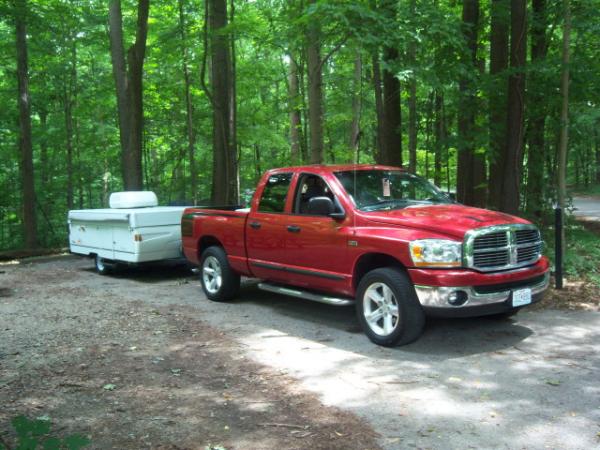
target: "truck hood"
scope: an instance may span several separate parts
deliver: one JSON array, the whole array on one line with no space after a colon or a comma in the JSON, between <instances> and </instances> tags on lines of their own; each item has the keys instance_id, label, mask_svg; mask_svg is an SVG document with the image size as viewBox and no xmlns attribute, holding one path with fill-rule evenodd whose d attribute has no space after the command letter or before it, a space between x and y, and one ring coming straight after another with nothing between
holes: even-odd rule
<instances>
[{"instance_id":1,"label":"truck hood","mask_svg":"<svg viewBox=\"0 0 600 450\"><path fill-rule=\"evenodd\" d=\"M440 234L463 239L466 232L472 229L496 225L517 223L522 224L528 224L528 221L514 216L499 212L456 204L445 204L441 205L419 205L407 207L403 209L378 211L363 213L367 220L379 223L407 228L432 231Z\"/></svg>"}]
</instances>

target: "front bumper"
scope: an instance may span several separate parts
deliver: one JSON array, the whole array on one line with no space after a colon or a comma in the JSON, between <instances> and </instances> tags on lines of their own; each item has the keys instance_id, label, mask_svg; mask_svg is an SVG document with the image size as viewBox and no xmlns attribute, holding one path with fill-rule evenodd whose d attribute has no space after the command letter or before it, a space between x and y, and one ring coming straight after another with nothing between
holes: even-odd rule
<instances>
[{"instance_id":1,"label":"front bumper","mask_svg":"<svg viewBox=\"0 0 600 450\"><path fill-rule=\"evenodd\" d=\"M531 289L531 304L540 301L549 285L550 275L548 271L541 275L510 283L482 286L439 286L415 285L415 290L422 306L429 315L459 317L468 317L504 313L523 306L514 307L512 303L512 295L515 290L527 288ZM452 299L458 295L461 299L460 304L453 304Z\"/></svg>"}]
</instances>

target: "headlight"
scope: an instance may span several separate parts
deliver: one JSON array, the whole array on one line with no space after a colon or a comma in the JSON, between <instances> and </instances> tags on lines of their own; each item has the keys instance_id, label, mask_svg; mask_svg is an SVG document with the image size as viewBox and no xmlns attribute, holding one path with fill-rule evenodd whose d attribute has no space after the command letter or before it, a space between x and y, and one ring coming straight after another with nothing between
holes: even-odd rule
<instances>
[{"instance_id":1,"label":"headlight","mask_svg":"<svg viewBox=\"0 0 600 450\"><path fill-rule=\"evenodd\" d=\"M414 264L418 267L457 267L461 266L462 252L462 243L449 240L429 239L410 241L410 253Z\"/></svg>"}]
</instances>

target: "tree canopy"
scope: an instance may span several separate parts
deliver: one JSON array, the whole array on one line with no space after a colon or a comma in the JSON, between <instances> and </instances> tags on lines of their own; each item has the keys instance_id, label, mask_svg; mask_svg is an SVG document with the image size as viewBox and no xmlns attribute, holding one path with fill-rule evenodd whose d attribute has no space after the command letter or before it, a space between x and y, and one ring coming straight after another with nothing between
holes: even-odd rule
<instances>
[{"instance_id":1,"label":"tree canopy","mask_svg":"<svg viewBox=\"0 0 600 450\"><path fill-rule=\"evenodd\" d=\"M0 182L0 248L65 245L67 209L105 207L110 192L141 187L155 191L162 203L236 202L267 168L300 163L376 162L401 164L456 194L465 203L527 214L539 221L557 198L557 170L562 108L561 85L565 4L562 0L179 0L173 3L138 0L13 0L0 3ZM571 0L570 86L567 184L587 185L600 182L600 0ZM27 80L27 109L23 103L23 80ZM31 123L27 148L27 117Z\"/></svg>"}]
</instances>

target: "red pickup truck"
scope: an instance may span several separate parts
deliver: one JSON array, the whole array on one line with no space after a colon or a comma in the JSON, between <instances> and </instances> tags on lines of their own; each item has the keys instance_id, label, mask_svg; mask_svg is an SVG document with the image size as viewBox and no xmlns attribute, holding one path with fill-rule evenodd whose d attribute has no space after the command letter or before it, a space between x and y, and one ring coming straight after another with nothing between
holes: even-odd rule
<instances>
[{"instance_id":1,"label":"red pickup truck","mask_svg":"<svg viewBox=\"0 0 600 450\"><path fill-rule=\"evenodd\" d=\"M540 300L549 283L549 262L542 254L543 243L538 229L526 220L498 212L461 205L426 180L395 167L375 165L316 165L269 170L260 180L249 209L223 208L189 208L184 211L182 222L183 250L189 261L199 266L202 286L208 298L215 301L228 301L237 295L241 276L258 278L260 289L335 305L355 304L358 318L367 336L378 345L401 345L414 341L422 332L426 315L466 317L484 315L511 316L524 306Z\"/></svg>"}]
</instances>

